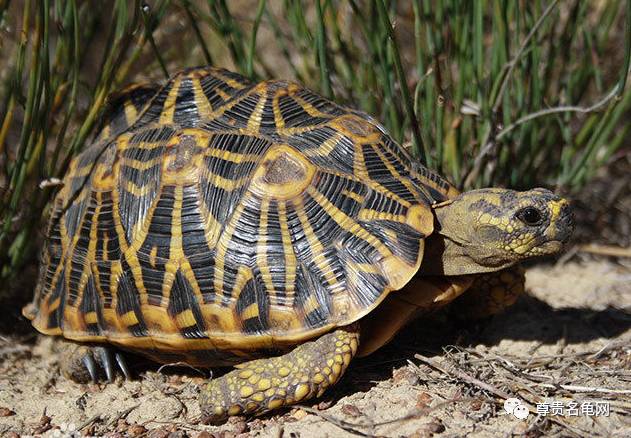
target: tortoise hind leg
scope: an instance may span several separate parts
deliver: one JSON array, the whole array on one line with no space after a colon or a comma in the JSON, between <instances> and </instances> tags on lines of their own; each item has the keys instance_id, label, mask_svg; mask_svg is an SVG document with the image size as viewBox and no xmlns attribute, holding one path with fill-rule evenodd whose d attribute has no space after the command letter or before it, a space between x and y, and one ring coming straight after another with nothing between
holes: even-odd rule
<instances>
[{"instance_id":1,"label":"tortoise hind leg","mask_svg":"<svg viewBox=\"0 0 631 438\"><path fill-rule=\"evenodd\" d=\"M357 350L359 339L358 329L355 325L326 334L314 341L300 345L290 352L278 357L254 360L240 365L234 370L216 379L211 380L207 387L199 394L203 420L207 423L219 423L231 415L246 414L259 414L321 395L326 388L336 383L343 374Z\"/></svg>"},{"instance_id":2,"label":"tortoise hind leg","mask_svg":"<svg viewBox=\"0 0 631 438\"><path fill-rule=\"evenodd\" d=\"M105 345L101 346L75 344L75 343L64 341L62 349L61 372L65 377L78 383L82 383L95 382L103 380L112 382L118 370L128 379L130 378L130 373L127 365L121 352L109 346Z\"/></svg>"},{"instance_id":3,"label":"tortoise hind leg","mask_svg":"<svg viewBox=\"0 0 631 438\"><path fill-rule=\"evenodd\" d=\"M524 292L525 280L525 273L524 268L518 265L493 273L476 275L473 283L468 290L453 301L450 305L450 311L457 317L463 319L480 319L500 313L510 306L514 304L520 295Z\"/></svg>"}]
</instances>

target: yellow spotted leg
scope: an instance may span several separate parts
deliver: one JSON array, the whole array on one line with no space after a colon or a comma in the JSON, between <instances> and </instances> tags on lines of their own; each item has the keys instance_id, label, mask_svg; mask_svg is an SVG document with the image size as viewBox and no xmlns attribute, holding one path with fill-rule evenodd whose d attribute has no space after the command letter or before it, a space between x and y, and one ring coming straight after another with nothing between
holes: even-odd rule
<instances>
[{"instance_id":1,"label":"yellow spotted leg","mask_svg":"<svg viewBox=\"0 0 631 438\"><path fill-rule=\"evenodd\" d=\"M322 395L326 388L336 383L343 374L357 350L359 341L358 327L354 325L340 329L322 336L316 340L302 344L287 354L277 357L254 360L240 365L234 370L212 381L201 391L200 400L203 421L207 423L217 423L225 420L228 416L242 414L259 414L308 399Z\"/></svg>"},{"instance_id":2,"label":"yellow spotted leg","mask_svg":"<svg viewBox=\"0 0 631 438\"><path fill-rule=\"evenodd\" d=\"M508 307L514 304L519 296L524 292L525 280L525 270L518 265L498 272L477 275L471 287L450 304L450 309L456 317L464 319L480 319L500 313Z\"/></svg>"}]
</instances>

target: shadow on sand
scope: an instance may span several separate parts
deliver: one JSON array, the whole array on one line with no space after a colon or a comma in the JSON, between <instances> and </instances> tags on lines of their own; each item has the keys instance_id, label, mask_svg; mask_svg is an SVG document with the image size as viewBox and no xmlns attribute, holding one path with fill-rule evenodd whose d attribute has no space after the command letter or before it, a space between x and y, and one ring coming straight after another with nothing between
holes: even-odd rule
<instances>
[{"instance_id":1,"label":"shadow on sand","mask_svg":"<svg viewBox=\"0 0 631 438\"><path fill-rule=\"evenodd\" d=\"M482 321L470 322L459 320L447 311L438 313L433 317L415 321L399 333L392 342L370 356L353 360L345 378L324 398L335 400L358 391L367 391L376 384L391 378L393 369L404 366L408 360L419 363L413 356L418 353L431 357L443 354L443 349L449 346L467 348L479 345L490 347L498 344L504 340L537 342L542 345L554 345L562 342L567 345L586 343L601 338L614 338L631 328L631 313L622 309L609 307L599 310L584 308L555 308L533 296L525 295L513 306L503 313ZM525 355L530 354L524 350Z\"/></svg>"}]
</instances>

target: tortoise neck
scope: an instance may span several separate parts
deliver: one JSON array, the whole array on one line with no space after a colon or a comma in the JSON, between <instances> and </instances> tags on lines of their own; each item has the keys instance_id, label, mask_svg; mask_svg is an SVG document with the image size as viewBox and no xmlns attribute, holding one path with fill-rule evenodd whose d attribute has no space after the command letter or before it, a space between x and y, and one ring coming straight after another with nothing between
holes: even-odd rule
<instances>
[{"instance_id":1,"label":"tortoise neck","mask_svg":"<svg viewBox=\"0 0 631 438\"><path fill-rule=\"evenodd\" d=\"M478 215L470 209L487 191L481 190L461 194L454 199L437 205L433 208L434 216L434 232L426 239L424 256L420 271L422 275L463 275L483 273L497 271L514 264L519 260L512 255L506 253L500 246L502 240L495 234L487 234L488 228L478 226Z\"/></svg>"},{"instance_id":2,"label":"tortoise neck","mask_svg":"<svg viewBox=\"0 0 631 438\"><path fill-rule=\"evenodd\" d=\"M421 276L432 275L446 275L450 276L476 274L482 273L493 272L510 266L515 263L496 259L492 253L486 254L482 253L483 249L477 249L481 252L477 253L475 259L470 256L467 251L468 247L462 243L438 232L430 236L426 239L423 260L420 270ZM487 264L480 264L480 259L485 259Z\"/></svg>"}]
</instances>

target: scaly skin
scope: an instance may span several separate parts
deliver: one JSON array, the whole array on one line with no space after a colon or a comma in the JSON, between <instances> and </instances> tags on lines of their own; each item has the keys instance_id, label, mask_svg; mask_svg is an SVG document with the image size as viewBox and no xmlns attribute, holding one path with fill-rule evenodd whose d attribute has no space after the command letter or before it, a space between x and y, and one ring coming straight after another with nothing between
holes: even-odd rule
<instances>
[{"instance_id":1,"label":"scaly skin","mask_svg":"<svg viewBox=\"0 0 631 438\"><path fill-rule=\"evenodd\" d=\"M200 401L203 420L208 423L220 423L230 415L247 414L258 414L319 396L330 386L335 384L342 376L356 352L359 344L359 335L356 325L336 330L322 336L316 340L302 344L287 354L278 357L254 360L240 365L237 369L211 381L200 395Z\"/></svg>"},{"instance_id":2,"label":"scaly skin","mask_svg":"<svg viewBox=\"0 0 631 438\"><path fill-rule=\"evenodd\" d=\"M471 287L463 294L450 303L450 312L458 318L471 320L480 319L500 313L510 306L514 304L520 295L524 292L525 284L525 269L518 265L495 273L477 275Z\"/></svg>"}]
</instances>

